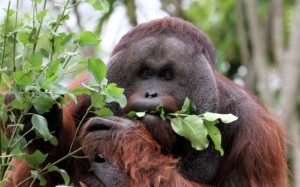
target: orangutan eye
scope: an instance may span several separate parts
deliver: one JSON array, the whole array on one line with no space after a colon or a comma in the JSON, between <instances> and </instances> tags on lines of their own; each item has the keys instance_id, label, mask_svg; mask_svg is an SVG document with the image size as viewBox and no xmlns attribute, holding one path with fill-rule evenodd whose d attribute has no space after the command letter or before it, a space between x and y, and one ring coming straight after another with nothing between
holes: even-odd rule
<instances>
[{"instance_id":1,"label":"orangutan eye","mask_svg":"<svg viewBox=\"0 0 300 187\"><path fill-rule=\"evenodd\" d=\"M152 72L148 69L144 69L140 72L139 76L143 79L148 79L152 76Z\"/></svg>"},{"instance_id":2,"label":"orangutan eye","mask_svg":"<svg viewBox=\"0 0 300 187\"><path fill-rule=\"evenodd\" d=\"M172 71L168 70L167 70L165 71L164 71L162 75L163 79L168 80L174 79L172 78L174 77Z\"/></svg>"}]
</instances>

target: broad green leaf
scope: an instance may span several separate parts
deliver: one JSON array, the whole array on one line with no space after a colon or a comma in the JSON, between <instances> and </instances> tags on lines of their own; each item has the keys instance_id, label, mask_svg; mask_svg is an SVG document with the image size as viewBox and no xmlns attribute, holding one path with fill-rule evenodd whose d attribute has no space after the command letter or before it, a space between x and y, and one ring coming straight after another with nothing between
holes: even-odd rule
<instances>
[{"instance_id":1,"label":"broad green leaf","mask_svg":"<svg viewBox=\"0 0 300 187\"><path fill-rule=\"evenodd\" d=\"M49 141L52 145L57 146L58 145L58 141L56 137L54 135Z\"/></svg>"},{"instance_id":2,"label":"broad green leaf","mask_svg":"<svg viewBox=\"0 0 300 187\"><path fill-rule=\"evenodd\" d=\"M40 48L39 50L42 55L46 58L50 57L49 56L49 54L47 50L43 48Z\"/></svg>"},{"instance_id":3,"label":"broad green leaf","mask_svg":"<svg viewBox=\"0 0 300 187\"><path fill-rule=\"evenodd\" d=\"M106 97L105 102L109 103L114 102L119 104L121 108L126 106L127 100L127 98L123 95L120 97L118 97L116 98L109 95L106 95Z\"/></svg>"},{"instance_id":4,"label":"broad green leaf","mask_svg":"<svg viewBox=\"0 0 300 187\"><path fill-rule=\"evenodd\" d=\"M106 66L103 61L97 58L89 58L88 61L88 71L93 74L93 75L95 79L98 84L102 84L101 83L104 79L106 75Z\"/></svg>"},{"instance_id":5,"label":"broad green leaf","mask_svg":"<svg viewBox=\"0 0 300 187\"><path fill-rule=\"evenodd\" d=\"M122 88L116 87L118 86L114 83L112 83L108 85L107 86L106 90L109 94L110 95L114 97L121 97L124 91L124 89Z\"/></svg>"},{"instance_id":6,"label":"broad green leaf","mask_svg":"<svg viewBox=\"0 0 300 187\"><path fill-rule=\"evenodd\" d=\"M105 107L101 107L99 110L95 111L95 114L98 116L113 116L113 113L109 108Z\"/></svg>"},{"instance_id":7,"label":"broad green leaf","mask_svg":"<svg viewBox=\"0 0 300 187\"><path fill-rule=\"evenodd\" d=\"M25 154L20 148L21 147L16 147L9 153L11 154L15 157L19 159L22 159L23 158Z\"/></svg>"},{"instance_id":8,"label":"broad green leaf","mask_svg":"<svg viewBox=\"0 0 300 187\"><path fill-rule=\"evenodd\" d=\"M61 169L56 166L51 166L48 170L48 172L58 172L62 177L64 181L64 185L69 185L70 181L70 178L68 174L65 170Z\"/></svg>"},{"instance_id":9,"label":"broad green leaf","mask_svg":"<svg viewBox=\"0 0 300 187\"><path fill-rule=\"evenodd\" d=\"M48 123L45 117L42 116L37 114L33 114L32 118L31 119L32 124L36 131L43 137L45 141L47 141L53 138L53 136L50 132L48 128Z\"/></svg>"},{"instance_id":10,"label":"broad green leaf","mask_svg":"<svg viewBox=\"0 0 300 187\"><path fill-rule=\"evenodd\" d=\"M50 98L45 95L41 95L39 96L35 98L34 97L33 104L34 108L39 114L43 114L47 112L49 112L52 107L54 103L54 101Z\"/></svg>"},{"instance_id":11,"label":"broad green leaf","mask_svg":"<svg viewBox=\"0 0 300 187\"><path fill-rule=\"evenodd\" d=\"M34 52L30 57L31 65L32 63L32 68L40 68L42 64L43 60L42 54L39 52Z\"/></svg>"},{"instance_id":12,"label":"broad green leaf","mask_svg":"<svg viewBox=\"0 0 300 187\"><path fill-rule=\"evenodd\" d=\"M64 86L57 84L49 84L51 92L54 94L59 95L63 95L71 93L71 91L67 88Z\"/></svg>"},{"instance_id":13,"label":"broad green leaf","mask_svg":"<svg viewBox=\"0 0 300 187\"><path fill-rule=\"evenodd\" d=\"M12 9L9 9L8 12L8 17L13 16L11 15L15 14L16 11Z\"/></svg>"},{"instance_id":14,"label":"broad green leaf","mask_svg":"<svg viewBox=\"0 0 300 187\"><path fill-rule=\"evenodd\" d=\"M36 16L38 20L40 20L44 18L47 14L48 13L48 9L44 9L46 10L41 10Z\"/></svg>"},{"instance_id":15,"label":"broad green leaf","mask_svg":"<svg viewBox=\"0 0 300 187\"><path fill-rule=\"evenodd\" d=\"M16 83L20 85L25 85L30 84L32 83L32 79L30 75L28 73L21 71L17 71L19 72L14 72L12 75L13 78L15 82Z\"/></svg>"},{"instance_id":16,"label":"broad green leaf","mask_svg":"<svg viewBox=\"0 0 300 187\"><path fill-rule=\"evenodd\" d=\"M72 89L73 94L78 96L79 95L85 94L90 95L91 93L91 92L88 88L84 87L82 88L77 88L73 90Z\"/></svg>"},{"instance_id":17,"label":"broad green leaf","mask_svg":"<svg viewBox=\"0 0 300 187\"><path fill-rule=\"evenodd\" d=\"M196 107L194 103L188 98L186 98L183 105L181 110L176 113L187 114L195 114L196 112Z\"/></svg>"},{"instance_id":18,"label":"broad green leaf","mask_svg":"<svg viewBox=\"0 0 300 187\"><path fill-rule=\"evenodd\" d=\"M72 38L73 40L73 36L76 34L73 32L69 33L69 34L64 36L60 42L61 45L66 47L67 46L73 46L74 44Z\"/></svg>"},{"instance_id":19,"label":"broad green leaf","mask_svg":"<svg viewBox=\"0 0 300 187\"><path fill-rule=\"evenodd\" d=\"M230 123L237 120L239 118L231 114L222 114L207 112L203 114L203 116L206 120L211 121L215 121L219 119L224 123Z\"/></svg>"},{"instance_id":20,"label":"broad green leaf","mask_svg":"<svg viewBox=\"0 0 300 187\"><path fill-rule=\"evenodd\" d=\"M52 61L50 66L46 71L45 77L48 79L49 79L53 76L56 75L57 70L58 71L60 64L62 60L60 59L56 59Z\"/></svg>"},{"instance_id":21,"label":"broad green leaf","mask_svg":"<svg viewBox=\"0 0 300 187\"><path fill-rule=\"evenodd\" d=\"M212 140L215 146L215 149L219 151L222 157L224 155L224 151L221 146L221 143L222 139L221 134L219 130L216 126L212 125L205 125L208 131L208 134Z\"/></svg>"},{"instance_id":22,"label":"broad green leaf","mask_svg":"<svg viewBox=\"0 0 300 187\"><path fill-rule=\"evenodd\" d=\"M26 73L30 72L31 70L32 65L31 64L29 61L24 61L23 66L23 72Z\"/></svg>"},{"instance_id":23,"label":"broad green leaf","mask_svg":"<svg viewBox=\"0 0 300 187\"><path fill-rule=\"evenodd\" d=\"M37 39L37 31L36 27L33 27L29 35L28 40L30 43L35 43Z\"/></svg>"},{"instance_id":24,"label":"broad green leaf","mask_svg":"<svg viewBox=\"0 0 300 187\"><path fill-rule=\"evenodd\" d=\"M205 127L201 118L195 115L191 115L191 116L186 117L183 119L179 118L175 118L171 119L171 125L173 129L177 134L182 136L184 137L191 142L193 148L197 150L202 150L208 147L209 143L207 136L208 135L207 128Z\"/></svg>"},{"instance_id":25,"label":"broad green leaf","mask_svg":"<svg viewBox=\"0 0 300 187\"><path fill-rule=\"evenodd\" d=\"M29 155L27 155L25 156L27 161L32 167L36 167L41 164L45 161L48 155L49 154L43 154L40 150L36 150L33 154Z\"/></svg>"},{"instance_id":26,"label":"broad green leaf","mask_svg":"<svg viewBox=\"0 0 300 187\"><path fill-rule=\"evenodd\" d=\"M100 94L96 92L92 92L91 97L92 106L97 107L103 107L105 104L103 95Z\"/></svg>"},{"instance_id":27,"label":"broad green leaf","mask_svg":"<svg viewBox=\"0 0 300 187\"><path fill-rule=\"evenodd\" d=\"M28 104L28 103L21 101L17 100L13 100L10 104L14 109L18 109L21 110L26 108Z\"/></svg>"},{"instance_id":28,"label":"broad green leaf","mask_svg":"<svg viewBox=\"0 0 300 187\"><path fill-rule=\"evenodd\" d=\"M39 181L39 185L41 186L45 186L47 182L45 178L36 170L31 170L30 173L31 173L31 177L36 180L37 178Z\"/></svg>"},{"instance_id":29,"label":"broad green leaf","mask_svg":"<svg viewBox=\"0 0 300 187\"><path fill-rule=\"evenodd\" d=\"M78 43L81 47L89 47L98 46L100 42L100 41L94 33L89 31L84 31L82 32L81 32L79 36Z\"/></svg>"},{"instance_id":30,"label":"broad green leaf","mask_svg":"<svg viewBox=\"0 0 300 187\"><path fill-rule=\"evenodd\" d=\"M107 0L86 0L86 2L91 4L94 8L95 10L99 10L104 12L102 13L107 13L109 10L109 2L108 4Z\"/></svg>"},{"instance_id":31,"label":"broad green leaf","mask_svg":"<svg viewBox=\"0 0 300 187\"><path fill-rule=\"evenodd\" d=\"M27 143L27 142L24 137L23 138L20 134L16 134L13 138L11 142L12 143L10 144L14 146L8 148L11 150L11 151L16 148L18 147L19 148L24 151L25 151L25 150ZM22 124L14 125L16 124L12 125L15 127L20 125Z\"/></svg>"}]
</instances>

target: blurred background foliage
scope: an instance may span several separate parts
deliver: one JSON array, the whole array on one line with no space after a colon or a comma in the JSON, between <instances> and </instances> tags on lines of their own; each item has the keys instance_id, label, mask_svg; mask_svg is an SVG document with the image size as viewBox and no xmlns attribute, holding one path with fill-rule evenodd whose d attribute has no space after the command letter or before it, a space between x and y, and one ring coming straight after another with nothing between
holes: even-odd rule
<instances>
[{"instance_id":1,"label":"blurred background foliage","mask_svg":"<svg viewBox=\"0 0 300 187\"><path fill-rule=\"evenodd\" d=\"M63 25L66 31L73 32L89 30L95 33L102 39L101 48L81 49L82 54L86 56L97 56L107 61L114 46L120 38L124 34L132 27L140 23L167 16L179 17L192 23L203 30L215 44L218 54L217 70L242 86L256 94L273 115L281 122L287 136L287 154L290 170L291 186L300 186L300 138L299 134L300 100L300 30L300 0L150 0L107 0L110 6L108 13L89 13L90 5L86 4L80 4L70 11L70 19ZM51 14L55 15L60 8L58 5L66 0L49 0L47 6L51 7ZM29 8L25 1L20 0L22 9ZM81 67L75 75L85 70ZM73 5L78 0L73 0Z\"/></svg>"}]
</instances>

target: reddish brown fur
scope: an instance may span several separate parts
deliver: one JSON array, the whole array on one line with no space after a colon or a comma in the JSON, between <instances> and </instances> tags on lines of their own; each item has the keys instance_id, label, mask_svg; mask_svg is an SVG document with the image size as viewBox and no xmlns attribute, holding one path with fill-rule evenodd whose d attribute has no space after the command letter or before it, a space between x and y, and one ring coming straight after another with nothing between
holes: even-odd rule
<instances>
[{"instance_id":1,"label":"reddish brown fur","mask_svg":"<svg viewBox=\"0 0 300 187\"><path fill-rule=\"evenodd\" d=\"M162 187L201 187L202 185L184 179L177 170L178 160L169 155L165 155L161 154L161 148L153 139L147 131L144 126L140 124L135 124L137 125L124 129L117 129L119 128L112 129L102 140L97 139L97 132L87 134L83 133L83 145L88 145L83 147L85 154L93 158L96 152L101 152L108 162L114 163L121 170L126 172L130 178L130 186L133 187L147 186Z\"/></svg>"}]
</instances>

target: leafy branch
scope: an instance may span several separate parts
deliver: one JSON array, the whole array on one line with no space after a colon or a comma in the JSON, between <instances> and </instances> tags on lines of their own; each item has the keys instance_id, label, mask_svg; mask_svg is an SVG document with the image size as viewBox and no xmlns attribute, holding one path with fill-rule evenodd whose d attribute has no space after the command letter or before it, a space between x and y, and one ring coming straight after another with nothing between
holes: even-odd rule
<instances>
[{"instance_id":1,"label":"leafy branch","mask_svg":"<svg viewBox=\"0 0 300 187\"><path fill-rule=\"evenodd\" d=\"M220 131L216 125L221 123L226 124L232 123L239 118L231 114L223 114L208 112L200 115L196 115L196 107L194 103L190 99L186 98L182 107L181 110L174 113L165 113L162 106L158 106L155 111L145 112L136 112L132 111L127 114L128 117L135 117L135 116L140 118L144 116L148 113L153 114L159 114L162 119L171 121L171 126L174 132L190 141L193 148L197 150L202 150L206 149L209 145L209 141L208 136L214 144L216 150L218 150L223 157L224 151L221 145L222 138Z\"/></svg>"}]
</instances>

